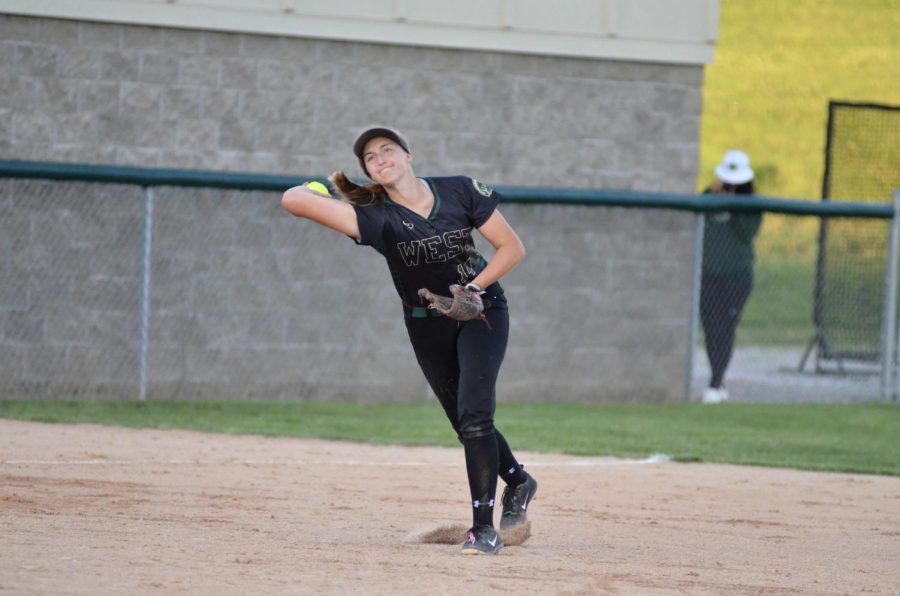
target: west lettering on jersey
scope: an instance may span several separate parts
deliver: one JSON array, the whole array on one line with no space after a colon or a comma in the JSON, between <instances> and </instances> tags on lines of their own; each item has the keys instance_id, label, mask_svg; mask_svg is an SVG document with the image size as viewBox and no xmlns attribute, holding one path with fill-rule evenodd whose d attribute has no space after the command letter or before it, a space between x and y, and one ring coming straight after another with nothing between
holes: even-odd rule
<instances>
[{"instance_id":1,"label":"west lettering on jersey","mask_svg":"<svg viewBox=\"0 0 900 596\"><path fill-rule=\"evenodd\" d=\"M448 248L447 257L449 259L453 259L463 252L465 248L465 242L471 233L471 228L467 228L443 233L444 242Z\"/></svg>"},{"instance_id":2,"label":"west lettering on jersey","mask_svg":"<svg viewBox=\"0 0 900 596\"><path fill-rule=\"evenodd\" d=\"M423 259L425 264L445 262L461 255L466 250L466 242L471 233L471 228L465 228L418 240L413 240L396 243L398 253L407 267L418 266Z\"/></svg>"},{"instance_id":3,"label":"west lettering on jersey","mask_svg":"<svg viewBox=\"0 0 900 596\"><path fill-rule=\"evenodd\" d=\"M422 250L422 241L418 240L414 240L409 242L403 242L397 243L397 249L406 266L410 267L418 265Z\"/></svg>"},{"instance_id":4,"label":"west lettering on jersey","mask_svg":"<svg viewBox=\"0 0 900 596\"><path fill-rule=\"evenodd\" d=\"M447 254L446 250L442 250L444 244L441 236L433 236L423 240L426 250L426 263L430 263L445 262L447 259Z\"/></svg>"}]
</instances>

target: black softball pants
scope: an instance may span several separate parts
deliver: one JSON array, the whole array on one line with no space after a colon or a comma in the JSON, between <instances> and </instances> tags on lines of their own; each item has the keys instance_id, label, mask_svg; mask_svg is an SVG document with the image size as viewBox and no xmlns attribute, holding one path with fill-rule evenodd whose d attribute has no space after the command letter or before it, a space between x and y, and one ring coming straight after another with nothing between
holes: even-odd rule
<instances>
[{"instance_id":1,"label":"black softball pants","mask_svg":"<svg viewBox=\"0 0 900 596\"><path fill-rule=\"evenodd\" d=\"M728 274L703 274L701 282L701 295L700 308L701 320L704 332L706 350L711 369L710 387L718 388L722 386L727 368L733 355L736 331L744 307L753 287L753 272L737 272Z\"/></svg>"},{"instance_id":2,"label":"black softball pants","mask_svg":"<svg viewBox=\"0 0 900 596\"><path fill-rule=\"evenodd\" d=\"M463 323L444 317L411 318L407 313L406 326L419 365L465 449L467 471L474 508L474 523L491 524L498 474L507 482L520 476L521 468L504 437L494 426L494 415L496 404L495 384L506 351L509 329L508 309L505 303L496 301L485 313L491 328L484 321L474 320Z\"/></svg>"}]
</instances>

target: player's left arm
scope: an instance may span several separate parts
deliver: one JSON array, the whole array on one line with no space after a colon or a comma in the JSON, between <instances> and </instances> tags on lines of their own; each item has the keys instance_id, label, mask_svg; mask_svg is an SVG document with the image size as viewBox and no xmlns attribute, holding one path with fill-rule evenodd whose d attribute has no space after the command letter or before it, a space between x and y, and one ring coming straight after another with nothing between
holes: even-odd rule
<instances>
[{"instance_id":1,"label":"player's left arm","mask_svg":"<svg viewBox=\"0 0 900 596\"><path fill-rule=\"evenodd\" d=\"M479 233L494 247L495 252L485 268L471 281L482 288L486 288L500 279L514 268L525 256L525 249L519 237L511 226L498 210L495 210L482 226L478 228Z\"/></svg>"}]
</instances>

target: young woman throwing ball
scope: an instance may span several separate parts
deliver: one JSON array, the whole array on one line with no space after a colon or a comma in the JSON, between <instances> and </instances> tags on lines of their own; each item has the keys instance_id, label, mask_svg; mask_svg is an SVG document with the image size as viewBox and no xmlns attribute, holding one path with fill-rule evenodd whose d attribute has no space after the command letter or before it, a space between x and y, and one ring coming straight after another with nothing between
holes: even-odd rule
<instances>
[{"instance_id":1,"label":"young woman throwing ball","mask_svg":"<svg viewBox=\"0 0 900 596\"><path fill-rule=\"evenodd\" d=\"M537 483L519 464L502 434L494 427L495 384L506 349L509 327L507 303L498 281L521 261L526 253L519 237L497 209L501 197L483 184L465 176L420 178L414 174L409 144L396 130L375 127L362 133L352 146L363 170L375 184L358 186L339 171L330 178L343 200L334 200L303 185L285 191L281 204L291 214L302 217L351 237L360 245L371 246L384 256L403 306L405 324L417 361L464 447L465 459L473 510L473 524L461 549L464 554L495 554L504 546L494 526L494 504L498 474L506 484L502 499L501 530L520 525L527 521L527 508L537 489ZM418 291L424 288L445 295L452 284L458 284L474 297L483 296L485 320L457 321L422 306ZM475 229L496 249L489 262L476 250L472 237Z\"/></svg>"}]
</instances>

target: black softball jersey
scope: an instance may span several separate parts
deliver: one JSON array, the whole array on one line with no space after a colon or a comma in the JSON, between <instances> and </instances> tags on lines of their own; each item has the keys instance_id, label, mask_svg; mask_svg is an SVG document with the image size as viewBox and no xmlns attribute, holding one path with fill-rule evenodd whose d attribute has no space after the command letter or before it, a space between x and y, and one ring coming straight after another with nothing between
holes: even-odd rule
<instances>
[{"instance_id":1,"label":"black softball jersey","mask_svg":"<svg viewBox=\"0 0 900 596\"><path fill-rule=\"evenodd\" d=\"M434 204L427 219L385 196L384 201L364 206L354 205L361 237L357 244L371 246L385 257L396 289L406 307L421 306L417 293L420 288L426 288L438 294L449 295L448 285L469 283L488 263L475 247L471 232L484 224L493 213L501 199L500 195L475 179L463 176L423 178L434 194ZM494 292L501 293L502 289L491 287Z\"/></svg>"}]
</instances>

